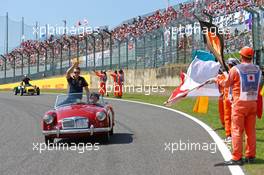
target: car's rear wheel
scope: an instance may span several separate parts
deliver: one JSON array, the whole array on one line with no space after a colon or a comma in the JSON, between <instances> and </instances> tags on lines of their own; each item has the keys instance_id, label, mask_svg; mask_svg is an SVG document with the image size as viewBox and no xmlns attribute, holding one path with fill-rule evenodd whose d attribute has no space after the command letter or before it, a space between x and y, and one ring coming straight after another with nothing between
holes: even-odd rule
<instances>
[{"instance_id":1,"label":"car's rear wheel","mask_svg":"<svg viewBox=\"0 0 264 175\"><path fill-rule=\"evenodd\" d=\"M16 94L17 96L17 92L18 94L16 87L13 92L15 96Z\"/></svg>"},{"instance_id":2,"label":"car's rear wheel","mask_svg":"<svg viewBox=\"0 0 264 175\"><path fill-rule=\"evenodd\" d=\"M110 132L106 132L102 137L102 142L104 143L108 143L110 140Z\"/></svg>"},{"instance_id":3,"label":"car's rear wheel","mask_svg":"<svg viewBox=\"0 0 264 175\"><path fill-rule=\"evenodd\" d=\"M51 138L47 136L45 136L45 144L48 145L54 144L54 138Z\"/></svg>"}]
</instances>

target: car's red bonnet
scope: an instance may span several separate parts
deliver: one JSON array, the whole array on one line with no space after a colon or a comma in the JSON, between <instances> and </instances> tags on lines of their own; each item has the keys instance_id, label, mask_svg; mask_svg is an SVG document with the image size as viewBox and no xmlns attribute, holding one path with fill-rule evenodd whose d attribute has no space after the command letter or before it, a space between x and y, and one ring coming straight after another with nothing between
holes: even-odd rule
<instances>
[{"instance_id":1,"label":"car's red bonnet","mask_svg":"<svg viewBox=\"0 0 264 175\"><path fill-rule=\"evenodd\" d=\"M106 110L102 107L94 105L86 104L88 105L80 104L75 104L77 105L72 105L61 107L60 107L57 109L55 111L57 115L57 121L59 121L65 118L72 117L86 117L90 119L90 120L94 120L97 112L102 112Z\"/></svg>"}]
</instances>

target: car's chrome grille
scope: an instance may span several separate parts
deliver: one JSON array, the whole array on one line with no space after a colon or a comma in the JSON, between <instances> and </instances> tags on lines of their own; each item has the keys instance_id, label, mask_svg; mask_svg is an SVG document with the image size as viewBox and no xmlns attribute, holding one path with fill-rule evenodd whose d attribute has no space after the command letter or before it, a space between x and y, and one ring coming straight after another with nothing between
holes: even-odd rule
<instances>
[{"instance_id":1,"label":"car's chrome grille","mask_svg":"<svg viewBox=\"0 0 264 175\"><path fill-rule=\"evenodd\" d=\"M66 118L62 120L62 128L65 129L73 129L88 128L88 124L89 122L87 118L81 117L72 117L70 118Z\"/></svg>"},{"instance_id":2,"label":"car's chrome grille","mask_svg":"<svg viewBox=\"0 0 264 175\"><path fill-rule=\"evenodd\" d=\"M74 128L74 120L64 120L63 123L63 128Z\"/></svg>"}]
</instances>

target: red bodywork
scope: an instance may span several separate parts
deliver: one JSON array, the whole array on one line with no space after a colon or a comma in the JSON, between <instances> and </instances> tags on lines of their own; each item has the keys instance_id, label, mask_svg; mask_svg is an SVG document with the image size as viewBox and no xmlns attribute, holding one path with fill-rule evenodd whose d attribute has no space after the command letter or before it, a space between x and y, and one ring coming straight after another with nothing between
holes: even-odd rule
<instances>
[{"instance_id":1,"label":"red bodywork","mask_svg":"<svg viewBox=\"0 0 264 175\"><path fill-rule=\"evenodd\" d=\"M104 105L105 106L90 104L74 104L70 105L64 106L58 108L54 110L50 110L44 114L52 115L54 116L54 120L51 124L47 124L43 121L42 120L43 134L46 136L50 138L68 138L85 137L93 135L98 135L106 133L102 131L98 132L94 131L93 132L92 134L88 132L84 133L59 133L63 130L62 125L62 120L66 118L76 117L78 116L87 118L89 121L89 127L93 126L96 129L104 128L108 128L113 129L114 125L114 112L112 106L108 104ZM106 114L106 118L102 121L99 121L96 116L97 111L98 112L103 112ZM56 131L55 130L60 132L57 133L53 133L49 131ZM111 113L112 115L109 114Z\"/></svg>"}]
</instances>

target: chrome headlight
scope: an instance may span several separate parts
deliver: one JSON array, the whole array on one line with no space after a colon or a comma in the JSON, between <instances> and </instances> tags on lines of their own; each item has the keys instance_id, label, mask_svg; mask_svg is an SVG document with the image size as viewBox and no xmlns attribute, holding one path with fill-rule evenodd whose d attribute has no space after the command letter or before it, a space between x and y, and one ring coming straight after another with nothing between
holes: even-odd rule
<instances>
[{"instance_id":1,"label":"chrome headlight","mask_svg":"<svg viewBox=\"0 0 264 175\"><path fill-rule=\"evenodd\" d=\"M44 114L43 121L47 124L51 124L54 120L54 116L47 114L45 116Z\"/></svg>"},{"instance_id":2,"label":"chrome headlight","mask_svg":"<svg viewBox=\"0 0 264 175\"><path fill-rule=\"evenodd\" d=\"M106 116L107 115L103 112L97 112L96 115L97 120L101 121L105 120Z\"/></svg>"}]
</instances>

